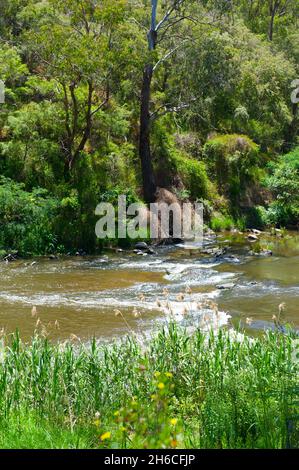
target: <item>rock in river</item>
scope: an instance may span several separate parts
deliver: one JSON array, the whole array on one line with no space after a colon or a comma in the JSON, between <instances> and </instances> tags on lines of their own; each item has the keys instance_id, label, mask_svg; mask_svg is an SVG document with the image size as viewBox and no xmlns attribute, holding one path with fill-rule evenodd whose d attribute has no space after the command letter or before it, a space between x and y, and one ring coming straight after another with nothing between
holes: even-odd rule
<instances>
[{"instance_id":1,"label":"rock in river","mask_svg":"<svg viewBox=\"0 0 299 470\"><path fill-rule=\"evenodd\" d=\"M249 251L249 255L252 256L268 257L273 255L273 253L272 251L267 249L264 249L258 252L254 252L253 250Z\"/></svg>"},{"instance_id":2,"label":"rock in river","mask_svg":"<svg viewBox=\"0 0 299 470\"><path fill-rule=\"evenodd\" d=\"M142 250L147 250L148 248L148 246L146 242L137 242L135 245L135 249Z\"/></svg>"},{"instance_id":3,"label":"rock in river","mask_svg":"<svg viewBox=\"0 0 299 470\"><path fill-rule=\"evenodd\" d=\"M240 263L240 259L238 258L234 255L228 255L223 258L225 262L226 261L234 263Z\"/></svg>"},{"instance_id":4,"label":"rock in river","mask_svg":"<svg viewBox=\"0 0 299 470\"><path fill-rule=\"evenodd\" d=\"M145 242L137 242L135 245L134 253L141 254L138 252L142 252L148 254L155 254L155 251Z\"/></svg>"},{"instance_id":5,"label":"rock in river","mask_svg":"<svg viewBox=\"0 0 299 470\"><path fill-rule=\"evenodd\" d=\"M231 289L235 287L235 284L233 283L224 283L226 284L217 285L216 288L222 290L227 289Z\"/></svg>"},{"instance_id":6,"label":"rock in river","mask_svg":"<svg viewBox=\"0 0 299 470\"><path fill-rule=\"evenodd\" d=\"M256 241L258 240L258 236L252 233L250 233L247 238L248 238L248 240L252 241Z\"/></svg>"}]
</instances>

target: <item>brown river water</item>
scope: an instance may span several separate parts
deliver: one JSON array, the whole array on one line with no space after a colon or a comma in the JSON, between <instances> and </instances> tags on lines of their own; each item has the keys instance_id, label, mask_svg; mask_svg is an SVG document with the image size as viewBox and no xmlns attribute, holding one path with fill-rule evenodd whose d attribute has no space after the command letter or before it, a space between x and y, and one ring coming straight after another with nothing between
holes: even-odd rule
<instances>
[{"instance_id":1,"label":"brown river water","mask_svg":"<svg viewBox=\"0 0 299 470\"><path fill-rule=\"evenodd\" d=\"M109 252L97 257L69 257L52 260L45 258L37 258L33 260L18 260L10 263L0 262L0 327L9 332L19 330L23 339L28 339L33 335L38 317L50 338L56 340L63 340L75 335L86 341L94 336L100 339L107 340L124 335L130 330L149 331L158 323L165 321L166 314L156 299L164 299L163 289L167 288L169 292L167 299L177 307L177 296L189 286L193 293L185 296L175 314L175 319L183 324L193 323L201 312L193 309L189 319L186 313L192 301L199 302L209 298L218 304L219 310L231 314L233 324L240 323L253 332L273 327L272 316L278 312L278 304L286 303L284 320L299 329L299 233L288 233L282 238L266 236L261 236L261 246L273 250L273 255L268 257L249 255L253 245L245 235L234 235L227 233L205 239L205 248L227 247L227 252L218 258L211 254L203 254L195 245L188 248L181 246L158 248L155 255L140 256L131 252ZM234 285L226 289L217 288L228 283ZM115 315L115 309L122 311L122 315ZM251 317L250 328L246 322L247 317Z\"/></svg>"}]
</instances>

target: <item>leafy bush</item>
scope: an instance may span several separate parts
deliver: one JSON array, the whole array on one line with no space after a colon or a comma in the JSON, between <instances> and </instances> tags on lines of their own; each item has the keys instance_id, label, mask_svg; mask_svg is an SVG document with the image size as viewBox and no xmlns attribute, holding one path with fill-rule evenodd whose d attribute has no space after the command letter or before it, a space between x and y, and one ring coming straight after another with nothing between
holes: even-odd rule
<instances>
[{"instance_id":1,"label":"leafy bush","mask_svg":"<svg viewBox=\"0 0 299 470\"><path fill-rule=\"evenodd\" d=\"M229 230L233 228L235 224L234 225L234 221L231 217L218 214L217 213L211 218L210 225L211 229L216 232L219 232L223 230Z\"/></svg>"},{"instance_id":2,"label":"leafy bush","mask_svg":"<svg viewBox=\"0 0 299 470\"><path fill-rule=\"evenodd\" d=\"M272 193L275 199L269 206L265 216L268 223L286 226L290 224L296 225L299 221L299 148L296 148L295 150L281 157L280 158L277 163L270 165L270 174L265 183Z\"/></svg>"},{"instance_id":3,"label":"leafy bush","mask_svg":"<svg viewBox=\"0 0 299 470\"><path fill-rule=\"evenodd\" d=\"M209 192L209 180L207 175L205 163L194 159L189 158L188 155L179 154L175 154L172 161L176 170L179 174L185 187L189 190L190 196L193 200L200 198L208 198Z\"/></svg>"},{"instance_id":4,"label":"leafy bush","mask_svg":"<svg viewBox=\"0 0 299 470\"><path fill-rule=\"evenodd\" d=\"M245 227L250 228L263 229L269 223L267 215L267 209L263 206L258 206L254 207L249 207L245 209L247 210L243 210L243 214L245 225L244 223Z\"/></svg>"},{"instance_id":5,"label":"leafy bush","mask_svg":"<svg viewBox=\"0 0 299 470\"><path fill-rule=\"evenodd\" d=\"M13 249L18 251L22 254L37 254L50 252L55 250L57 242L56 238L53 232L52 219L56 212L59 205L58 200L49 196L46 190L38 188L29 193L24 190L24 185L16 183L1 176L0 181L0 247L7 250Z\"/></svg>"},{"instance_id":6,"label":"leafy bush","mask_svg":"<svg viewBox=\"0 0 299 470\"><path fill-rule=\"evenodd\" d=\"M204 157L207 163L210 175L216 179L219 192L228 196L234 202L238 201L242 191L244 191L248 185L253 179L253 171L259 164L258 155L259 157L259 147L248 137L244 135L229 134L227 135L218 135L208 140L204 147Z\"/></svg>"},{"instance_id":7,"label":"leafy bush","mask_svg":"<svg viewBox=\"0 0 299 470\"><path fill-rule=\"evenodd\" d=\"M120 247L125 248L131 247L132 243L136 243L136 239L132 240L126 231L126 238L119 237L118 228L119 219L118 206L118 200L119 196L126 196L126 210L132 204L137 203L141 205L143 204L137 196L135 192L130 189L124 190L121 187L117 186L114 189L108 190L101 194L100 201L103 202L107 202L113 205L115 212L115 222L116 226L115 237L109 240L109 244L114 244ZM145 229L141 237L142 240L148 240L149 236L148 229ZM127 216L127 229L131 219L136 216ZM147 210L144 204L145 214Z\"/></svg>"},{"instance_id":8,"label":"leafy bush","mask_svg":"<svg viewBox=\"0 0 299 470\"><path fill-rule=\"evenodd\" d=\"M175 135L174 137L169 134L169 117L163 117L159 123L156 122L153 128L152 144L156 175L158 186L172 188L175 193L187 191L190 199L194 200L202 198L209 199L210 194L211 184L208 177L205 163L194 158L196 152L186 145L179 141L179 136ZM182 141L184 136L180 136Z\"/></svg>"}]
</instances>

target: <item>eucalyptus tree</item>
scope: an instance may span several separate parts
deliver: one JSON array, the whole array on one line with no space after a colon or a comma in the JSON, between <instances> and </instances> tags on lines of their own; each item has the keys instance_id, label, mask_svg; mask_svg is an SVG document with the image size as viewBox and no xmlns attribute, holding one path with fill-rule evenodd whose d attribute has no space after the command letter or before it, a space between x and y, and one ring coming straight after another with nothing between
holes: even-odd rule
<instances>
[{"instance_id":1,"label":"eucalyptus tree","mask_svg":"<svg viewBox=\"0 0 299 470\"><path fill-rule=\"evenodd\" d=\"M269 19L268 26L268 37L270 41L272 41L274 32L275 22L277 18L283 18L288 16L290 21L296 21L295 16L292 20L292 13L298 12L298 0L268 0L268 15Z\"/></svg>"},{"instance_id":2,"label":"eucalyptus tree","mask_svg":"<svg viewBox=\"0 0 299 470\"><path fill-rule=\"evenodd\" d=\"M248 25L253 28L254 32L262 33L266 34L269 41L273 41L278 24L286 26L291 29L298 27L299 4L298 0L242 0L239 2L235 2L235 7L236 9L240 8Z\"/></svg>"},{"instance_id":3,"label":"eucalyptus tree","mask_svg":"<svg viewBox=\"0 0 299 470\"><path fill-rule=\"evenodd\" d=\"M54 90L54 99L62 104L63 114L64 132L60 143L65 160L65 168L66 174L70 173L83 152L91 136L94 120L97 114L108 106L111 95L110 84L117 72L124 63L123 51L124 47L121 27L125 16L125 2L121 0L116 0L112 2L108 0L50 0L44 4L44 10L37 22L31 19L32 28L24 36L30 48L32 67L36 75L50 83L55 83ZM32 9L31 16L35 15Z\"/></svg>"},{"instance_id":4,"label":"eucalyptus tree","mask_svg":"<svg viewBox=\"0 0 299 470\"><path fill-rule=\"evenodd\" d=\"M161 31L164 33L165 28L169 28L177 21L182 18L180 9L187 0L175 0L171 2L168 8L159 21L157 18L158 0L151 0L151 9L150 28L147 34L149 55L149 61L145 64L143 74L141 94L140 123L140 129L139 152L141 163L144 197L146 202L150 203L155 200L156 186L151 155L150 140L150 130L151 122L150 109L151 85L154 71L156 66L153 60L153 54L160 40Z\"/></svg>"},{"instance_id":5,"label":"eucalyptus tree","mask_svg":"<svg viewBox=\"0 0 299 470\"><path fill-rule=\"evenodd\" d=\"M153 77L157 69L170 60L176 53L180 49L184 46L192 36L186 35L182 28L188 23L191 24L201 23L213 25L219 20L219 16L230 8L230 2L222 0L166 0L168 1L151 0L150 16L149 21L150 25L147 32L147 39L148 53L146 62L144 66L141 90L140 105L140 120L139 153L141 163L144 198L147 203L154 202L157 187L154 172L152 159L150 138L152 122L162 114L169 112L177 112L188 107L188 103L178 101L177 103L167 103L163 105L158 109L152 109L151 94ZM171 73L176 74L175 69Z\"/></svg>"}]
</instances>

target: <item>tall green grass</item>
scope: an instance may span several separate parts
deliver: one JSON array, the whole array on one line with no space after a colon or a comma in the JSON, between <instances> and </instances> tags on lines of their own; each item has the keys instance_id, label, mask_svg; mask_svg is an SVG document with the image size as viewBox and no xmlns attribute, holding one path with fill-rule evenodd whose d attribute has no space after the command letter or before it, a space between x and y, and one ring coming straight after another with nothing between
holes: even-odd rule
<instances>
[{"instance_id":1,"label":"tall green grass","mask_svg":"<svg viewBox=\"0 0 299 470\"><path fill-rule=\"evenodd\" d=\"M89 346L79 343L53 344L38 337L33 338L30 344L24 345L17 334L9 338L1 352L0 379L0 447L111 447L138 448L171 447L226 448L271 448L298 447L298 431L295 419L298 414L298 366L291 336L270 332L255 340L245 337L240 341L233 340L228 332L224 331L207 336L198 331L190 335L175 324L171 324L153 336L146 346L133 337L109 346L98 345L94 340Z\"/></svg>"}]
</instances>

